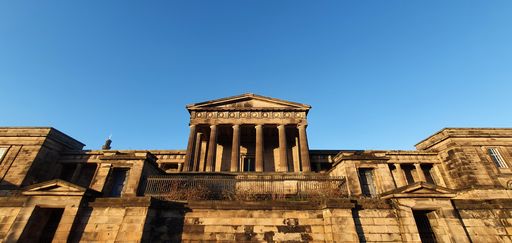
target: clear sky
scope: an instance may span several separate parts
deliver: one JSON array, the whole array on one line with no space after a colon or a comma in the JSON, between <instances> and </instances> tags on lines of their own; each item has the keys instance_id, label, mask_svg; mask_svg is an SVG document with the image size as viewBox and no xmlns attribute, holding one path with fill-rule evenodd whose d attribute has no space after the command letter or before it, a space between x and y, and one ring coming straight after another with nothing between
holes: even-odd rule
<instances>
[{"instance_id":1,"label":"clear sky","mask_svg":"<svg viewBox=\"0 0 512 243\"><path fill-rule=\"evenodd\" d=\"M313 105L309 115L308 137L311 149L413 149L415 144L444 127L512 127L512 1L339 1L260 0L214 1L93 1L78 0L74 1L0 1L0 126L52 126L85 143L87 149L99 149L106 138L112 133L113 149L185 149L188 136L188 114L185 108L186 104L250 92Z\"/></svg>"}]
</instances>

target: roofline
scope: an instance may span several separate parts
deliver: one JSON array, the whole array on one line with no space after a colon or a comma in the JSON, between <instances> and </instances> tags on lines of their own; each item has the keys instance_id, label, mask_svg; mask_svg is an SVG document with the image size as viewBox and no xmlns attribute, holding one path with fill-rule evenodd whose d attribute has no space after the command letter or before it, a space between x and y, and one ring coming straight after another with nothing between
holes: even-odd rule
<instances>
[{"instance_id":1,"label":"roofline","mask_svg":"<svg viewBox=\"0 0 512 243\"><path fill-rule=\"evenodd\" d=\"M311 109L311 106L306 104L279 99L266 96L259 95L252 93L244 93L244 94L233 96L225 97L207 101L189 104L185 105L188 110L192 109L196 106L204 105L204 104L221 102L241 98L255 97L256 98L265 99L274 101L278 103L290 104L301 107L307 110Z\"/></svg>"},{"instance_id":2,"label":"roofline","mask_svg":"<svg viewBox=\"0 0 512 243\"><path fill-rule=\"evenodd\" d=\"M47 137L63 144L64 145L70 145L74 148L75 147L82 147L79 149L81 149L86 145L81 142L68 135L53 127L45 126L40 127L34 126L17 126L13 127L0 127L0 130L15 130L19 129L32 130L47 130L47 131L44 135L40 134L31 134L23 133L22 136L33 137ZM3 135L1 133L0 136L4 136L8 137L13 136L20 136L20 134L12 134L14 135L7 134ZM69 143L74 143L74 146L73 144Z\"/></svg>"},{"instance_id":3,"label":"roofline","mask_svg":"<svg viewBox=\"0 0 512 243\"><path fill-rule=\"evenodd\" d=\"M448 133L451 131L458 131L463 132L464 130L477 131L492 131L505 130L511 132L510 136L512 136L512 128L502 127L504 128L493 128L461 127L445 127L437 132L422 140L414 145L418 149L424 143L435 138L437 136L441 136L445 132L444 136L440 137L437 141L433 141L432 144L421 149L426 149L431 147L451 137L456 137L454 136L463 137L485 137L494 136L503 137L502 135L482 134L463 134L465 133L458 134Z\"/></svg>"}]
</instances>

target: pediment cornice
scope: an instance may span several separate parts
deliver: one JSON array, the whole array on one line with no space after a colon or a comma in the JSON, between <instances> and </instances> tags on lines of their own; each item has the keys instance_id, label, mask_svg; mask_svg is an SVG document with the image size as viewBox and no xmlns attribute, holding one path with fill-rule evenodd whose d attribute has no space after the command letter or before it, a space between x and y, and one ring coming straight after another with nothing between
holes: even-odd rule
<instances>
[{"instance_id":1,"label":"pediment cornice","mask_svg":"<svg viewBox=\"0 0 512 243\"><path fill-rule=\"evenodd\" d=\"M452 190L448 188L440 186L425 182L417 182L412 184L397 188L393 190L384 193L380 195L382 199L393 198L420 198L424 197L433 198L450 198L455 197L456 193Z\"/></svg>"},{"instance_id":2,"label":"pediment cornice","mask_svg":"<svg viewBox=\"0 0 512 243\"><path fill-rule=\"evenodd\" d=\"M34 196L32 195L45 196L82 196L86 194L95 194L100 193L91 189L85 188L75 184L59 179L55 179L53 180L47 181L32 185L24 188L21 195Z\"/></svg>"},{"instance_id":3,"label":"pediment cornice","mask_svg":"<svg viewBox=\"0 0 512 243\"><path fill-rule=\"evenodd\" d=\"M187 110L192 111L283 111L287 110L292 111L303 111L307 112L311 107L311 106L304 104L264 96L263 96L250 93L239 95L197 103L186 105Z\"/></svg>"}]
</instances>

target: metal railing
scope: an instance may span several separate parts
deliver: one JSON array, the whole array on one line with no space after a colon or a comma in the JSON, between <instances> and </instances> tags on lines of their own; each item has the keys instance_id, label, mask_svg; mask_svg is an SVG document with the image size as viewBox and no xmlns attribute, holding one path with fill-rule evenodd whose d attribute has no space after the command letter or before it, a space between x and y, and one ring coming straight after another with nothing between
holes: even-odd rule
<instances>
[{"instance_id":1,"label":"metal railing","mask_svg":"<svg viewBox=\"0 0 512 243\"><path fill-rule=\"evenodd\" d=\"M345 181L343 177L334 177L325 175L311 174L283 174L271 173L231 174L211 173L207 174L193 173L174 174L147 177L145 195L164 200L258 200L273 199L296 198L337 198L346 196L346 189L344 185Z\"/></svg>"}]
</instances>

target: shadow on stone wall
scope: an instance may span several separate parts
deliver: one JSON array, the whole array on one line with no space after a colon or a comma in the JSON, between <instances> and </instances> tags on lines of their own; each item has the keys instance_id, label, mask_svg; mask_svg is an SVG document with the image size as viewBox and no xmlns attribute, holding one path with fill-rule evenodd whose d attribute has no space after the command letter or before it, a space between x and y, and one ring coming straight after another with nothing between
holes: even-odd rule
<instances>
[{"instance_id":1,"label":"shadow on stone wall","mask_svg":"<svg viewBox=\"0 0 512 243\"><path fill-rule=\"evenodd\" d=\"M169 208L150 208L147 215L142 238L142 242L181 242L184 226L185 211L183 207L171 207Z\"/></svg>"},{"instance_id":2,"label":"shadow on stone wall","mask_svg":"<svg viewBox=\"0 0 512 243\"><path fill-rule=\"evenodd\" d=\"M364 243L366 240L363 228L362 229L362 225L359 214L359 210L357 209L352 209L352 216L354 221L357 234L359 238L359 241Z\"/></svg>"},{"instance_id":3,"label":"shadow on stone wall","mask_svg":"<svg viewBox=\"0 0 512 243\"><path fill-rule=\"evenodd\" d=\"M80 242L84 234L85 228L87 225L91 216L93 208L88 207L84 208L78 212L78 214L73 223L70 233L68 237L68 242L72 243L76 242Z\"/></svg>"}]
</instances>

